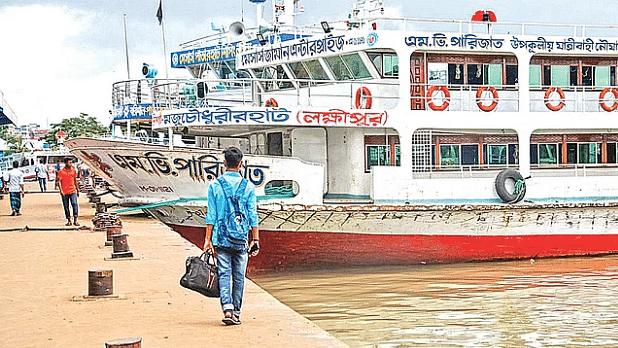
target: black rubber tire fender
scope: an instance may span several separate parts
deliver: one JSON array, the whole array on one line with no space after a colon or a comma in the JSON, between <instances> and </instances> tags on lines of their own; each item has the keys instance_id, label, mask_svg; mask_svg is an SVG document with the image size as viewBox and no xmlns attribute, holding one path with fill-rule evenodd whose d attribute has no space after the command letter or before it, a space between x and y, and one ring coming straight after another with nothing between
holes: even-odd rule
<instances>
[{"instance_id":1,"label":"black rubber tire fender","mask_svg":"<svg viewBox=\"0 0 618 348\"><path fill-rule=\"evenodd\" d=\"M495 188L498 195L505 203L516 203L520 197L520 199L524 197L526 188L524 184L522 191L519 196L514 193L508 191L506 187L506 181L510 179L516 182L520 180L524 180L522 175L518 171L514 169L505 169L499 172L495 180Z\"/></svg>"}]
</instances>

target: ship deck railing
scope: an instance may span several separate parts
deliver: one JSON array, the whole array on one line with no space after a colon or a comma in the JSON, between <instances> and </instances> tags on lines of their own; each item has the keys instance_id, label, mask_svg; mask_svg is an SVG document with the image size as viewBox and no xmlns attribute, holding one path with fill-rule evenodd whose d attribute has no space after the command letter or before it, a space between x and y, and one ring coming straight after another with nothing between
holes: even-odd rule
<instances>
[{"instance_id":1,"label":"ship deck railing","mask_svg":"<svg viewBox=\"0 0 618 348\"><path fill-rule=\"evenodd\" d=\"M205 80L187 80L162 83L153 86L153 102L155 106L163 108L178 108L220 106L228 107L235 106L264 106L267 100L272 98L277 101L278 106L287 108L296 107L322 107L355 108L357 91L362 87L368 87L371 91L372 109L393 109L399 101L398 92L399 85L397 79L379 80L347 80L343 81L300 79L207 79ZM209 87L208 91L199 96L196 85L202 83Z\"/></svg>"},{"instance_id":2,"label":"ship deck railing","mask_svg":"<svg viewBox=\"0 0 618 348\"><path fill-rule=\"evenodd\" d=\"M476 178L495 178L498 172L506 168L519 169L519 165L515 164L505 165L491 165L485 164L481 165L430 165L413 168L413 178L417 179ZM563 164L541 165L535 164L531 165L531 177L588 177L611 176L618 176L618 164L614 163L601 164Z\"/></svg>"}]
</instances>

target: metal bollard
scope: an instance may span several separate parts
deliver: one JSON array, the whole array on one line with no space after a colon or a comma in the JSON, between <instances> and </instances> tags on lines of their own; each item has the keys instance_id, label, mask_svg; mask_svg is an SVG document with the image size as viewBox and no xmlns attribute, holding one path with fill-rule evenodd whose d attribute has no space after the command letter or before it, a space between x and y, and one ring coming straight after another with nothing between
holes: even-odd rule
<instances>
[{"instance_id":1,"label":"metal bollard","mask_svg":"<svg viewBox=\"0 0 618 348\"><path fill-rule=\"evenodd\" d=\"M141 348L141 343L142 339L140 337L136 337L134 338L129 338L119 339L111 341L106 342L105 345L106 348Z\"/></svg>"},{"instance_id":2,"label":"metal bollard","mask_svg":"<svg viewBox=\"0 0 618 348\"><path fill-rule=\"evenodd\" d=\"M113 270L109 269L94 269L89 271L88 292L88 296L104 296L113 295Z\"/></svg>"},{"instance_id":3,"label":"metal bollard","mask_svg":"<svg viewBox=\"0 0 618 348\"><path fill-rule=\"evenodd\" d=\"M133 257L133 253L129 249L127 238L128 234L115 234L112 236L113 240L113 252L111 256L113 258L120 258Z\"/></svg>"}]
</instances>

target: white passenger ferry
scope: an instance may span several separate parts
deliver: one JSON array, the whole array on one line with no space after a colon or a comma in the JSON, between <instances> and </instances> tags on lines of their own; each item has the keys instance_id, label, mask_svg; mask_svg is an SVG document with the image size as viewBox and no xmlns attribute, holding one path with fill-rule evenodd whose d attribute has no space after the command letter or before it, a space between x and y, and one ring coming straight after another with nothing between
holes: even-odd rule
<instances>
[{"instance_id":1,"label":"white passenger ferry","mask_svg":"<svg viewBox=\"0 0 618 348\"><path fill-rule=\"evenodd\" d=\"M158 109L152 118L152 129L164 133L191 136L197 143L215 149L203 150L126 143L111 147L99 140L75 140L67 142L72 151L128 196L155 203L148 211L198 246L203 245L206 186L222 171L220 149L233 143L248 152L244 174L258 189L262 253L249 264L254 271L310 266L396 264L528 258L616 253L618 249L618 157L616 117L618 106L618 31L613 27L495 22L493 12L477 13L473 19L451 21L387 18L382 0L357 0L348 19L304 27L280 28L234 45L233 71L242 71L251 78L231 81L220 90L233 91L226 100L213 93L192 94L183 80L152 87ZM201 50L182 46L183 51L172 53L172 63L185 61L199 83L210 86L218 82L199 74L219 70L220 61L199 60ZM293 1L285 1L275 12L295 7ZM293 32L286 41L279 32Z\"/></svg>"}]
</instances>

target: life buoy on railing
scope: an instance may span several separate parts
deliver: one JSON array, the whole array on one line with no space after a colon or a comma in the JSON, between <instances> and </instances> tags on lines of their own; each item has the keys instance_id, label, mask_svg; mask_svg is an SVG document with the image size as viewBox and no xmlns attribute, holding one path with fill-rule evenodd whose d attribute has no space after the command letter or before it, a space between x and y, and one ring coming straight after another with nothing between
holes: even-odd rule
<instances>
[{"instance_id":1,"label":"life buoy on railing","mask_svg":"<svg viewBox=\"0 0 618 348\"><path fill-rule=\"evenodd\" d=\"M544 98L544 102L547 108L552 111L558 111L562 109L565 105L565 95L563 91L560 87L549 87L545 92ZM560 98L559 103L556 105L551 104L549 100L550 97L553 92L558 92Z\"/></svg>"},{"instance_id":2,"label":"life buoy on railing","mask_svg":"<svg viewBox=\"0 0 618 348\"><path fill-rule=\"evenodd\" d=\"M265 103L265 107L278 107L278 102L273 98L269 98Z\"/></svg>"},{"instance_id":3,"label":"life buoy on railing","mask_svg":"<svg viewBox=\"0 0 618 348\"><path fill-rule=\"evenodd\" d=\"M446 86L440 86L434 85L428 89L427 96L428 104L431 109L435 111L443 111L447 109L449 105L450 101L450 92ZM433 93L439 90L442 91L444 95L443 103L439 106L435 104L433 100Z\"/></svg>"},{"instance_id":4,"label":"life buoy on railing","mask_svg":"<svg viewBox=\"0 0 618 348\"><path fill-rule=\"evenodd\" d=\"M356 92L355 99L355 107L358 109L370 109L372 105L372 98L370 90L367 87L363 86L359 88L358 88Z\"/></svg>"},{"instance_id":5,"label":"life buoy on railing","mask_svg":"<svg viewBox=\"0 0 618 348\"><path fill-rule=\"evenodd\" d=\"M476 102L478 107L483 111L488 112L492 111L497 107L498 103L498 94L497 90L493 86L489 87L483 87L485 86L478 88L476 95ZM492 96L492 103L489 105L484 105L482 100L481 99L482 96L484 91L488 91L491 92Z\"/></svg>"},{"instance_id":6,"label":"life buoy on railing","mask_svg":"<svg viewBox=\"0 0 618 348\"><path fill-rule=\"evenodd\" d=\"M505 169L499 172L495 180L495 186L496 192L503 202L508 203L516 203L523 199L525 195L526 191L526 187L524 178L517 170L511 169ZM507 180L511 180L513 183L513 192L509 191L506 186Z\"/></svg>"},{"instance_id":7,"label":"life buoy on railing","mask_svg":"<svg viewBox=\"0 0 618 348\"><path fill-rule=\"evenodd\" d=\"M606 88L600 93L599 100L600 105L605 111L610 112L611 112L615 111L618 107L618 91L614 88ZM614 101L612 105L610 106L606 104L605 97L610 91L612 93L614 97Z\"/></svg>"}]
</instances>

